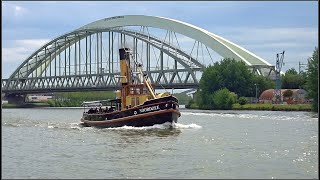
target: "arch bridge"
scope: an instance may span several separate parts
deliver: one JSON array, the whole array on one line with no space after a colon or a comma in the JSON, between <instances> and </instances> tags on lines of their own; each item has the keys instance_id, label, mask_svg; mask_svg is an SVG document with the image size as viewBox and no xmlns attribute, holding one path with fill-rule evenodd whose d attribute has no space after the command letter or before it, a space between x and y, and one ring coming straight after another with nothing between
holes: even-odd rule
<instances>
[{"instance_id":1,"label":"arch bridge","mask_svg":"<svg viewBox=\"0 0 320 180\"><path fill-rule=\"evenodd\" d=\"M95 90L114 90L118 88L119 80L119 60L118 49L124 47L132 48L135 61L143 64L144 71L149 75L151 82L155 84L157 88L182 89L197 88L203 71L208 64L213 63L215 59L223 57L233 58L237 60L242 61L256 73L262 75L269 75L274 68L274 66L251 52L217 35L195 26L187 23L172 19L161 17L137 15L128 15L124 16L117 16L96 21L60 36L47 43L28 57L11 75L8 79L2 79L2 93L21 94L51 92L59 92Z\"/></svg>"}]
</instances>

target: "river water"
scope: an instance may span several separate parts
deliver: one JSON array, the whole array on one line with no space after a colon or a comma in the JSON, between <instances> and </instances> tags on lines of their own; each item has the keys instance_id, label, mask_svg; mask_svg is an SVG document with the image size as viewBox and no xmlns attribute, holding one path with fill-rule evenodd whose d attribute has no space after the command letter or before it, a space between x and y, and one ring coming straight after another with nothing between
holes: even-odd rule
<instances>
[{"instance_id":1,"label":"river water","mask_svg":"<svg viewBox=\"0 0 320 180\"><path fill-rule=\"evenodd\" d=\"M167 124L139 128L127 127L104 129L98 129L90 127L80 127L79 122L83 109L74 108L41 108L37 109L2 109L2 178L104 178L244 178L319 178L318 115L310 112L249 111L213 111L181 109L182 115L172 129Z\"/></svg>"}]
</instances>

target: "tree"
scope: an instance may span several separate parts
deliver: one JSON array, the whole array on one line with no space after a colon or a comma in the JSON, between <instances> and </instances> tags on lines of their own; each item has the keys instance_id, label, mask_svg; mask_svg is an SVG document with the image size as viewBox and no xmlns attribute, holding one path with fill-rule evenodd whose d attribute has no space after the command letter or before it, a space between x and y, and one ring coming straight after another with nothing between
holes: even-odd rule
<instances>
[{"instance_id":1,"label":"tree","mask_svg":"<svg viewBox=\"0 0 320 180\"><path fill-rule=\"evenodd\" d=\"M180 104L184 104L184 105L188 104L188 103L192 98L185 93L183 91L182 93L178 93L172 94L178 99L179 103Z\"/></svg>"},{"instance_id":2,"label":"tree","mask_svg":"<svg viewBox=\"0 0 320 180\"><path fill-rule=\"evenodd\" d=\"M257 94L258 92L257 96L259 97L260 93L264 92L265 90L272 89L275 87L275 83L274 81L267 77L262 76L254 75L253 80L256 85L257 83Z\"/></svg>"},{"instance_id":3,"label":"tree","mask_svg":"<svg viewBox=\"0 0 320 180\"><path fill-rule=\"evenodd\" d=\"M227 88L224 88L214 92L212 96L213 104L214 109L228 110L232 109L232 104L235 103L235 99L236 97L234 93L229 91Z\"/></svg>"},{"instance_id":4,"label":"tree","mask_svg":"<svg viewBox=\"0 0 320 180\"><path fill-rule=\"evenodd\" d=\"M255 96L255 88L253 79L254 75L242 61L237 61L233 59L226 58L221 61L213 64L215 65L207 67L203 74L199 84L200 91L202 102L207 100L206 94L211 94L216 91L222 88L226 88L233 92L234 92L240 96Z\"/></svg>"},{"instance_id":5,"label":"tree","mask_svg":"<svg viewBox=\"0 0 320 180\"><path fill-rule=\"evenodd\" d=\"M242 96L243 97L240 97L238 101L240 105L245 105L247 103L247 99L246 98Z\"/></svg>"},{"instance_id":6,"label":"tree","mask_svg":"<svg viewBox=\"0 0 320 180\"><path fill-rule=\"evenodd\" d=\"M313 111L318 112L318 79L319 71L318 67L319 63L318 51L318 47L316 47L313 53L312 57L308 58L308 62L307 79L307 83L306 88L307 86L308 97L313 99L313 105L312 103L313 109Z\"/></svg>"},{"instance_id":7,"label":"tree","mask_svg":"<svg viewBox=\"0 0 320 180\"><path fill-rule=\"evenodd\" d=\"M292 69L287 70L285 74L281 78L282 83L281 88L284 89L298 89L303 88L306 82L305 76L302 74L298 74L298 73L294 68L290 68Z\"/></svg>"},{"instance_id":8,"label":"tree","mask_svg":"<svg viewBox=\"0 0 320 180\"><path fill-rule=\"evenodd\" d=\"M293 68L289 68L291 69L287 70L285 74L289 74L296 75L299 73Z\"/></svg>"},{"instance_id":9,"label":"tree","mask_svg":"<svg viewBox=\"0 0 320 180\"><path fill-rule=\"evenodd\" d=\"M223 88L226 88L232 92L240 96L254 97L256 93L256 85L259 97L259 92L263 92L264 90L274 88L275 84L273 81L266 77L261 76L253 74L245 64L245 63L241 61L237 61L233 59L226 58L218 62L215 63L211 66L207 67L202 75L201 79L199 83L199 89L197 93L197 97L196 102L200 108L205 109L209 109L213 107L214 103L211 95L216 91Z\"/></svg>"}]
</instances>

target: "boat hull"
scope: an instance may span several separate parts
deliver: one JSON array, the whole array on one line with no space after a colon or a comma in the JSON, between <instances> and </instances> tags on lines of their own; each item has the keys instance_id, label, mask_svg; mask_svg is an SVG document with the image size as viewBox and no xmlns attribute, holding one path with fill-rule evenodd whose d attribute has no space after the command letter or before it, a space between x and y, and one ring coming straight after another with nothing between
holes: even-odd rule
<instances>
[{"instance_id":1,"label":"boat hull","mask_svg":"<svg viewBox=\"0 0 320 180\"><path fill-rule=\"evenodd\" d=\"M172 123L174 122L176 123L181 114L180 114L179 110L179 106L175 97L170 96L162 98L147 101L143 105L135 107L121 111L116 111L108 113L96 113L92 114L84 113L83 117L82 117L81 121L84 126L91 126L101 128L105 128L127 126L141 127L144 126L152 126L156 124L162 124L168 122Z\"/></svg>"},{"instance_id":2,"label":"boat hull","mask_svg":"<svg viewBox=\"0 0 320 180\"><path fill-rule=\"evenodd\" d=\"M162 124L168 122L172 123L174 122L176 123L180 114L179 112L175 110L169 109L170 110L165 110L143 114L132 116L115 119L114 120L94 121L85 120L83 119L81 120L84 126L89 126L100 128L110 128L115 127L130 126L139 127L148 126L152 126L156 124Z\"/></svg>"}]
</instances>

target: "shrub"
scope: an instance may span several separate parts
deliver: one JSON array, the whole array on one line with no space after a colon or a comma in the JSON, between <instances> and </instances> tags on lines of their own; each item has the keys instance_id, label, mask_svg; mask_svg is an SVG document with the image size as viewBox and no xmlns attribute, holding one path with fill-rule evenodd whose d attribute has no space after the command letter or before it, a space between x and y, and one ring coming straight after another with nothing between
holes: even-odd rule
<instances>
[{"instance_id":1,"label":"shrub","mask_svg":"<svg viewBox=\"0 0 320 180\"><path fill-rule=\"evenodd\" d=\"M55 101L53 100L48 100L47 103L48 103L50 107L55 107Z\"/></svg>"},{"instance_id":2,"label":"shrub","mask_svg":"<svg viewBox=\"0 0 320 180\"><path fill-rule=\"evenodd\" d=\"M246 98L242 96L242 98L241 96L238 100L240 105L245 105L247 103L247 99Z\"/></svg>"},{"instance_id":3,"label":"shrub","mask_svg":"<svg viewBox=\"0 0 320 180\"><path fill-rule=\"evenodd\" d=\"M286 90L283 92L283 96L286 97L291 97L293 95L293 91L288 89L289 90Z\"/></svg>"},{"instance_id":4,"label":"shrub","mask_svg":"<svg viewBox=\"0 0 320 180\"><path fill-rule=\"evenodd\" d=\"M234 94L231 93L226 87L215 92L214 93L211 97L213 101L214 107L214 109L218 109L227 110L232 109L232 104L235 103L235 98Z\"/></svg>"},{"instance_id":5,"label":"shrub","mask_svg":"<svg viewBox=\"0 0 320 180\"><path fill-rule=\"evenodd\" d=\"M230 92L231 98L232 96L232 100L235 104L237 102L238 96L236 93L232 92Z\"/></svg>"},{"instance_id":6,"label":"shrub","mask_svg":"<svg viewBox=\"0 0 320 180\"><path fill-rule=\"evenodd\" d=\"M193 99L189 100L189 101L185 106L186 108L190 108L192 104L194 104L195 103Z\"/></svg>"}]
</instances>

